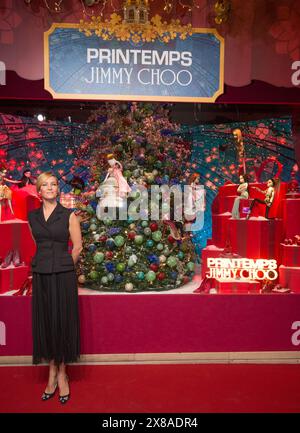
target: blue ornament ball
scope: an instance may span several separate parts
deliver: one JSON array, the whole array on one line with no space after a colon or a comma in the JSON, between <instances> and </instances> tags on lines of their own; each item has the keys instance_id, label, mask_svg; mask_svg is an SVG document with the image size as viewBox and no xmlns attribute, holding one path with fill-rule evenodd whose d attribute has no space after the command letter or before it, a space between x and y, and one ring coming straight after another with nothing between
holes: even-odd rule
<instances>
[{"instance_id":1,"label":"blue ornament ball","mask_svg":"<svg viewBox=\"0 0 300 433\"><path fill-rule=\"evenodd\" d=\"M113 239L107 239L106 244L106 248L109 250L113 250L115 247L115 243Z\"/></svg>"},{"instance_id":2,"label":"blue ornament ball","mask_svg":"<svg viewBox=\"0 0 300 433\"><path fill-rule=\"evenodd\" d=\"M110 271L110 273L115 271L115 264L112 262L108 262L105 264L105 268L106 268L109 273Z\"/></svg>"},{"instance_id":3,"label":"blue ornament ball","mask_svg":"<svg viewBox=\"0 0 300 433\"><path fill-rule=\"evenodd\" d=\"M116 284L117 283L121 283L123 281L123 277L119 274L118 273L115 277Z\"/></svg>"},{"instance_id":4,"label":"blue ornament ball","mask_svg":"<svg viewBox=\"0 0 300 433\"><path fill-rule=\"evenodd\" d=\"M158 264L159 262L159 258L154 254L150 254L149 256L148 254L148 258L147 256L149 262L152 264Z\"/></svg>"},{"instance_id":5,"label":"blue ornament ball","mask_svg":"<svg viewBox=\"0 0 300 433\"><path fill-rule=\"evenodd\" d=\"M184 252L183 251L179 251L177 255L177 256L181 261L184 257Z\"/></svg>"},{"instance_id":6,"label":"blue ornament ball","mask_svg":"<svg viewBox=\"0 0 300 433\"><path fill-rule=\"evenodd\" d=\"M178 273L176 271L172 271L170 274L170 276L172 280L176 280L177 278Z\"/></svg>"},{"instance_id":7,"label":"blue ornament ball","mask_svg":"<svg viewBox=\"0 0 300 433\"><path fill-rule=\"evenodd\" d=\"M97 249L96 245L95 244L91 244L88 246L88 250L91 252L95 252Z\"/></svg>"},{"instance_id":8,"label":"blue ornament ball","mask_svg":"<svg viewBox=\"0 0 300 433\"><path fill-rule=\"evenodd\" d=\"M136 274L138 279L140 280L144 280L145 276L144 272L140 271L141 272L137 272L137 274Z\"/></svg>"}]
</instances>

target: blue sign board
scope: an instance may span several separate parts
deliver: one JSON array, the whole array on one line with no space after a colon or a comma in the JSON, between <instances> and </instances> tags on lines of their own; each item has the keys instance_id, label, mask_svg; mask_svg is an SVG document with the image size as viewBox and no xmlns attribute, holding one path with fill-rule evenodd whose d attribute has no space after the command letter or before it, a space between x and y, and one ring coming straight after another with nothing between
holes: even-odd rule
<instances>
[{"instance_id":1,"label":"blue sign board","mask_svg":"<svg viewBox=\"0 0 300 433\"><path fill-rule=\"evenodd\" d=\"M184 40L177 38L167 43L157 41L144 43L137 45L127 41L123 42L115 39L107 41L95 36L86 37L84 33L79 32L79 25L73 24L53 24L49 31L45 32L44 43L45 89L49 91L54 98L75 99L156 101L213 102L223 93L224 79L224 39L213 29L193 29L193 35L189 36Z\"/></svg>"}]
</instances>

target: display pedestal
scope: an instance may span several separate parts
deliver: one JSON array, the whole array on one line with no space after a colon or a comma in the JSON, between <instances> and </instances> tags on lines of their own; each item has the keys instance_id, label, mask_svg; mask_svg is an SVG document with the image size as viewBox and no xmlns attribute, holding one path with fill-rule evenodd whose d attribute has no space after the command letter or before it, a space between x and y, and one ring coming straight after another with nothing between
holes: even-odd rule
<instances>
[{"instance_id":1,"label":"display pedestal","mask_svg":"<svg viewBox=\"0 0 300 433\"><path fill-rule=\"evenodd\" d=\"M15 267L11 264L5 269L0 268L0 293L3 293L19 289L26 279L30 270L31 259L35 253L36 247L30 231L29 224L27 221L18 221L13 220L0 223L0 256L3 262L10 251L18 251L21 263L24 263L24 266Z\"/></svg>"},{"instance_id":2,"label":"display pedestal","mask_svg":"<svg viewBox=\"0 0 300 433\"><path fill-rule=\"evenodd\" d=\"M287 266L296 267L300 267L300 245L289 245L281 244L281 261L282 265Z\"/></svg>"},{"instance_id":3,"label":"display pedestal","mask_svg":"<svg viewBox=\"0 0 300 433\"><path fill-rule=\"evenodd\" d=\"M4 269L0 269L0 294L2 294L10 291L19 290L19 289L27 278L29 270L29 266L25 266L14 267L12 265Z\"/></svg>"},{"instance_id":4,"label":"display pedestal","mask_svg":"<svg viewBox=\"0 0 300 433\"><path fill-rule=\"evenodd\" d=\"M296 235L300 235L300 198L295 198L291 199L283 199L283 209L284 231L284 238L292 238Z\"/></svg>"},{"instance_id":5,"label":"display pedestal","mask_svg":"<svg viewBox=\"0 0 300 433\"><path fill-rule=\"evenodd\" d=\"M231 219L231 214L228 212L221 214L212 215L212 228L213 240L214 244L218 247L224 247L225 245L229 235L228 230L228 221L230 217Z\"/></svg>"},{"instance_id":6,"label":"display pedestal","mask_svg":"<svg viewBox=\"0 0 300 433\"><path fill-rule=\"evenodd\" d=\"M262 217L247 220L243 219L238 220L234 219L229 219L228 224L229 239L233 252L242 256L240 257L258 259L256 258L274 259L279 260L280 256L280 243L283 237L282 222L281 220L267 220Z\"/></svg>"},{"instance_id":7,"label":"display pedestal","mask_svg":"<svg viewBox=\"0 0 300 433\"><path fill-rule=\"evenodd\" d=\"M300 293L300 267L290 267L282 265L279 268L279 281L281 286L285 288L289 288L293 293Z\"/></svg>"}]
</instances>

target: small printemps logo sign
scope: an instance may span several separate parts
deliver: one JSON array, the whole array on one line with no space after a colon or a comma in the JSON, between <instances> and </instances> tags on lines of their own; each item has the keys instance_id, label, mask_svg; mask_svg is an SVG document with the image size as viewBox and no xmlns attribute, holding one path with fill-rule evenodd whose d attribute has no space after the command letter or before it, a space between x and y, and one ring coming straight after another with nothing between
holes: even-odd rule
<instances>
[{"instance_id":1,"label":"small printemps logo sign","mask_svg":"<svg viewBox=\"0 0 300 433\"><path fill-rule=\"evenodd\" d=\"M238 258L207 258L207 266L209 270L206 275L210 278L229 279L239 279L248 281L255 280L275 280L278 278L277 265L277 260Z\"/></svg>"}]
</instances>

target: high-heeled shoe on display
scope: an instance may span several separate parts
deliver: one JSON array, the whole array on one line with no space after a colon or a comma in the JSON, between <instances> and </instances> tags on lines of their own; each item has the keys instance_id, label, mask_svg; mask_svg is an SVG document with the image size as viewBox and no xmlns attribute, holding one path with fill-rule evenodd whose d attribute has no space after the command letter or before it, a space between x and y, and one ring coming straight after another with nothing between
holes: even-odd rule
<instances>
[{"instance_id":1,"label":"high-heeled shoe on display","mask_svg":"<svg viewBox=\"0 0 300 433\"><path fill-rule=\"evenodd\" d=\"M2 270L3 269L8 267L11 263L13 256L13 251L9 251L1 265Z\"/></svg>"},{"instance_id":2,"label":"high-heeled shoe on display","mask_svg":"<svg viewBox=\"0 0 300 433\"><path fill-rule=\"evenodd\" d=\"M21 266L20 255L18 250L14 250L12 260L13 266L16 267Z\"/></svg>"},{"instance_id":3,"label":"high-heeled shoe on display","mask_svg":"<svg viewBox=\"0 0 300 433\"><path fill-rule=\"evenodd\" d=\"M23 283L18 291L13 294L12 296L21 296L26 294L26 296L31 296L32 294L32 275L29 275Z\"/></svg>"},{"instance_id":4,"label":"high-heeled shoe on display","mask_svg":"<svg viewBox=\"0 0 300 433\"><path fill-rule=\"evenodd\" d=\"M22 265L23 264L20 259L20 255L18 249L9 251L4 260L1 264L1 268L4 269L12 265L15 267L18 267Z\"/></svg>"}]
</instances>

